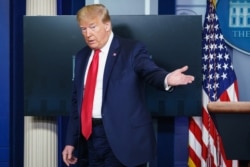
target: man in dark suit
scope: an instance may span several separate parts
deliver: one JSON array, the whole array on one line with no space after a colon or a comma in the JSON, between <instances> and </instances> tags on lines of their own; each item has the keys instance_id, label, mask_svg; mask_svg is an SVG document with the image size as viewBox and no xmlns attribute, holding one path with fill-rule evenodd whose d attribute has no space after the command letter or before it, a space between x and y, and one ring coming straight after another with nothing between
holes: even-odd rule
<instances>
[{"instance_id":1,"label":"man in dark suit","mask_svg":"<svg viewBox=\"0 0 250 167\"><path fill-rule=\"evenodd\" d=\"M156 65L150 57L144 45L137 41L121 38L113 34L110 17L108 11L104 5L98 4L88 5L79 10L77 14L77 19L87 46L77 53L75 61L75 76L73 84L72 101L72 109L68 126L66 141L66 145L62 153L64 162L68 166L77 162L77 158L73 154L80 140L85 141L88 149L88 162L90 167L96 166L105 167L125 167L146 166L146 163L154 158L156 154L156 142L150 114L146 109L144 83L149 84L164 91L169 91L169 88L180 85L184 85L192 83L194 79L194 76L182 74L189 68L185 66L172 72L168 72ZM88 99L86 93L90 88L86 85L88 79L87 74L90 68L90 63L93 59L95 50L100 50L96 83L90 85L94 86L93 106L91 116L92 130L86 136L84 131L87 127L87 121L82 120L87 116L80 116L86 112L83 106L85 102L89 107L92 103L91 100L87 101Z\"/></svg>"}]
</instances>

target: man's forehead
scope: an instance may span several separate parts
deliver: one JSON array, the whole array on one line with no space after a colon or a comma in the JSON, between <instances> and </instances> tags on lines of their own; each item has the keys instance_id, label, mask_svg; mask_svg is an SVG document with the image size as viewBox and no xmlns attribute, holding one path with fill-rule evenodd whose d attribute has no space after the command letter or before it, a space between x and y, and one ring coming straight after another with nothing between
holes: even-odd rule
<instances>
[{"instance_id":1,"label":"man's forehead","mask_svg":"<svg viewBox=\"0 0 250 167\"><path fill-rule=\"evenodd\" d=\"M98 24L100 21L97 17L93 19L84 19L79 22L80 26L88 26Z\"/></svg>"}]
</instances>

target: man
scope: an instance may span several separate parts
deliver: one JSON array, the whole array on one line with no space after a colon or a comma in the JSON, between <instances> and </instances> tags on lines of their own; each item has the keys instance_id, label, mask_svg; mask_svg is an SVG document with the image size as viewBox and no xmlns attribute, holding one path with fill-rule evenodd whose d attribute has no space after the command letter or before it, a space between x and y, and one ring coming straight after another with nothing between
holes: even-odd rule
<instances>
[{"instance_id":1,"label":"man","mask_svg":"<svg viewBox=\"0 0 250 167\"><path fill-rule=\"evenodd\" d=\"M110 17L107 9L101 4L88 5L79 10L77 14L77 19L87 46L80 50L76 56L75 69L75 76L73 84L72 103L72 108L67 132L66 145L62 153L64 162L68 166L77 162L77 158L72 153L78 145L79 139L82 141L86 140L88 151L88 162L90 167L96 166L109 167L125 167L146 166L146 163L154 158L156 154L156 143L150 113L147 111L144 99L145 95L144 84L146 83L165 91L174 86L190 84L194 81L194 76L182 74L189 68L185 66L170 73L159 67L152 61L145 47L142 43L132 40L121 38L113 34ZM88 83L89 78L87 73L92 69L90 64L93 58L98 56L94 55L95 50L99 50L99 56L98 69L96 83L90 85L94 86L93 107L87 92L91 89ZM82 116L81 114L86 114L85 104L91 108L92 125L89 133L85 134L89 121L85 121L86 115Z\"/></svg>"}]
</instances>

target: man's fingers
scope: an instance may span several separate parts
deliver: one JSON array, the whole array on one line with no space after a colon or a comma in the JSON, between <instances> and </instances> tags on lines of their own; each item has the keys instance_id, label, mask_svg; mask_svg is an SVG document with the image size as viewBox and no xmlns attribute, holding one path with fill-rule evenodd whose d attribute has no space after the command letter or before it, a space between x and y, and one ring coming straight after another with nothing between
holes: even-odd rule
<instances>
[{"instance_id":1,"label":"man's fingers","mask_svg":"<svg viewBox=\"0 0 250 167\"><path fill-rule=\"evenodd\" d=\"M77 162L77 158L73 156L72 155L70 159L68 159L68 163L71 164L75 164Z\"/></svg>"},{"instance_id":2,"label":"man's fingers","mask_svg":"<svg viewBox=\"0 0 250 167\"><path fill-rule=\"evenodd\" d=\"M63 157L63 160L66 165L69 166L68 158L68 154L66 153L62 153Z\"/></svg>"},{"instance_id":3,"label":"man's fingers","mask_svg":"<svg viewBox=\"0 0 250 167\"><path fill-rule=\"evenodd\" d=\"M63 153L63 160L66 165L69 166L72 164L75 164L77 162L77 158L75 157L71 154Z\"/></svg>"},{"instance_id":4,"label":"man's fingers","mask_svg":"<svg viewBox=\"0 0 250 167\"><path fill-rule=\"evenodd\" d=\"M70 145L69 145L65 146L65 147L62 153L63 160L66 165L69 166L72 164L75 164L77 162L77 158L73 156L74 147Z\"/></svg>"},{"instance_id":5,"label":"man's fingers","mask_svg":"<svg viewBox=\"0 0 250 167\"><path fill-rule=\"evenodd\" d=\"M180 69L181 73L182 73L188 70L188 66L185 66Z\"/></svg>"}]
</instances>

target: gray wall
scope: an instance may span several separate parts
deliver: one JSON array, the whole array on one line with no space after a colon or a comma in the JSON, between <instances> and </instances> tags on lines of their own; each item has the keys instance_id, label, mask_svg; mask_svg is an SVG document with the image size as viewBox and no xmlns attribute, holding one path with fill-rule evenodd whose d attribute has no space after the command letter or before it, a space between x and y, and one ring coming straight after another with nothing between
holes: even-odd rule
<instances>
[{"instance_id":1,"label":"gray wall","mask_svg":"<svg viewBox=\"0 0 250 167\"><path fill-rule=\"evenodd\" d=\"M250 85L250 79L249 75L250 69L249 71L250 65L250 56L239 51L235 49L233 49L232 52L232 57L233 63L237 78L238 82L239 90L239 100L242 101L250 101L250 89L248 88ZM249 42L249 46L250 48L250 44Z\"/></svg>"}]
</instances>

